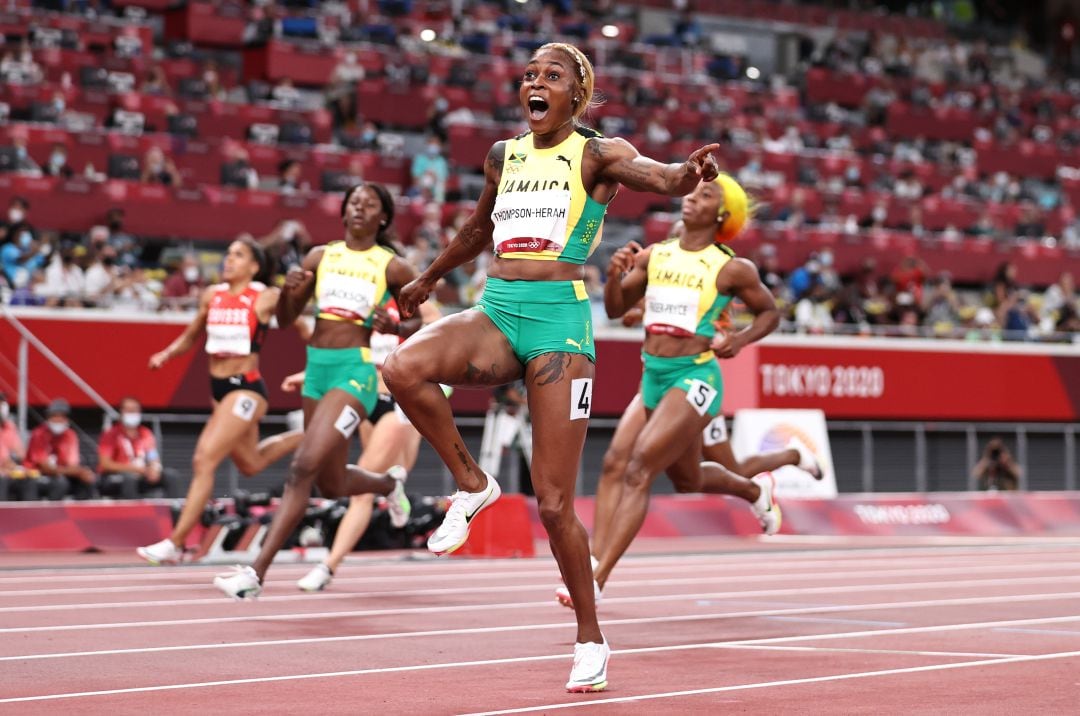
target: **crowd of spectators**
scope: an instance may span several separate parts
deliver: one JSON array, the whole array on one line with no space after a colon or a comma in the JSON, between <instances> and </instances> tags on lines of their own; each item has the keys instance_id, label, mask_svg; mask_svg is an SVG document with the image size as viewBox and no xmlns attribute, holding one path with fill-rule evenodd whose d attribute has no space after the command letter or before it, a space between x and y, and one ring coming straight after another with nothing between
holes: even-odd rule
<instances>
[{"instance_id":1,"label":"crowd of spectators","mask_svg":"<svg viewBox=\"0 0 1080 716\"><path fill-rule=\"evenodd\" d=\"M117 420L101 433L97 443L96 461L85 460L80 446L91 439L71 422L71 407L65 399L54 399L45 410L42 421L30 432L28 442L24 445L14 421L13 409L5 394L0 393L0 500L75 499L162 497L179 497L178 477L173 471L163 468L155 434L143 424L140 403L130 396L120 401Z\"/></svg>"},{"instance_id":2,"label":"crowd of spectators","mask_svg":"<svg viewBox=\"0 0 1080 716\"><path fill-rule=\"evenodd\" d=\"M447 144L453 123L517 122L517 108L452 106L441 94L497 81L479 74L470 59L507 45L520 56L535 38L560 36L584 44L605 70L601 88L620 112L600 110L592 119L607 133L632 135L652 148L684 140L716 140L745 160L725 167L761 197L756 224L793 231L816 229L858 236L899 231L925 240L953 241L976 236L1006 243L1025 240L1080 248L1080 225L1064 187L1068 166L1052 177L981 171L977 159L980 142L1008 146L1027 141L1071 151L1080 146L1080 121L1055 122L1060 111L1047 96L1031 101L1031 88L1075 94L1080 88L1069 63L1030 67L1034 54L999 42L873 32L803 30L797 62L788 73L764 77L743 57L715 51L690 1L677 2L669 33L636 34L634 8L610 2L486 2L436 3L384 0L357 8L342 3L256 3L246 8L248 44L279 38L346 47L324 87L297 86L288 78L275 82L241 81L234 52L193 52L200 70L179 81L152 60L133 88L142 94L177 100L192 98L259 104L290 111L329 111L333 125L331 142L344 150L407 154L410 171L401 195L421 221L399 238L408 257L422 269L447 242L468 211L469 186L476 186L477 170L453 165ZM868 262L853 273L837 275L830 251L808 254L800 267L778 270L773 246L766 243L753 250L764 277L787 312L787 329L809 332L847 331L907 335L1062 339L1076 327L1077 299L1068 275L1052 287L1015 285L1003 295L1001 276L986 276L983 283L954 285L951 277L913 258L898 266ZM123 230L122 208L79 235L34 227L28 202L15 196L3 223L0 253L8 299L13 304L162 310L190 308L201 289L216 278L218 250L187 244L151 247ZM108 175L175 188L184 186L181 168L166 146L153 146L125 167L72 166L62 143L40 157L30 156L24 135L11 131L13 171L25 174L103 179ZM365 177L359 159L332 176L313 177L301 162L286 156L273 174L256 172L244 142L224 143L220 184L292 195L336 191ZM375 76L435 90L424 132L378 125L357 102L356 83ZM898 101L919 109L974 111L983 120L970 139L944 141L889 132L888 108ZM871 85L859 104L815 100L803 84L814 70L866 79ZM35 58L38 38L27 36L4 50L0 71L7 81L31 86L46 80ZM448 275L438 297L450 306L471 306L482 290L488 254ZM277 254L281 270L295 264L312 240L301 222L288 220L261 240ZM932 202L956 199L984 207L969 225L935 226L927 217ZM74 79L61 77L51 110L37 120L63 125L71 113L64 90ZM841 196L852 188L877 197L865 213L846 213ZM417 52L450 58L449 70L438 78L412 59ZM774 154L797 157L794 182L769 166ZM378 70L365 69L357 50L375 47L383 59ZM670 120L685 112L700 112L707 120L690 129ZM423 9L428 38L402 21ZM282 139L254 124L247 139L256 143ZM106 122L116 131L127 131L129 116L116 112ZM824 172L821 159L854 160L841 171ZM590 265L587 284L599 295L603 272ZM87 2L82 12L107 14L107 3ZM677 62L658 62L655 48L669 48ZM621 227L613 220L607 236L618 243ZM930 180L926 168L950 178L944 183ZM1075 102L1069 119L1080 119L1080 102Z\"/></svg>"}]
</instances>

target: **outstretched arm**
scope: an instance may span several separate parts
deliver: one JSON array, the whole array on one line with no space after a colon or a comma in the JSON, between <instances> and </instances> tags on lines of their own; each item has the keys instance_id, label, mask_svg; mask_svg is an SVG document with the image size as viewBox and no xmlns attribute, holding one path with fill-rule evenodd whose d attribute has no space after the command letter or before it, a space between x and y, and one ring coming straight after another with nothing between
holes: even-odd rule
<instances>
[{"instance_id":1,"label":"outstretched arm","mask_svg":"<svg viewBox=\"0 0 1080 716\"><path fill-rule=\"evenodd\" d=\"M712 152L720 148L718 144L710 144L697 149L684 163L664 164L640 154L632 144L621 138L604 139L594 138L587 144L587 154L596 168L598 178L619 183L635 191L644 191L673 196L682 196L691 192L700 181L712 181L719 175L719 167Z\"/></svg>"},{"instance_id":2,"label":"outstretched arm","mask_svg":"<svg viewBox=\"0 0 1080 716\"><path fill-rule=\"evenodd\" d=\"M448 245L422 274L403 288L398 297L399 309L403 318L411 317L434 288L438 280L455 268L477 257L490 241L494 230L491 215L494 206L503 167L505 143L500 141L492 146L485 162L485 184L475 208L462 227Z\"/></svg>"},{"instance_id":3,"label":"outstretched arm","mask_svg":"<svg viewBox=\"0 0 1080 716\"><path fill-rule=\"evenodd\" d=\"M192 348L199 335L205 330L213 288L206 288L200 297L196 316L178 337L163 350L152 355L149 361L149 368L153 370L159 369L169 360L176 356L184 353Z\"/></svg>"}]
</instances>

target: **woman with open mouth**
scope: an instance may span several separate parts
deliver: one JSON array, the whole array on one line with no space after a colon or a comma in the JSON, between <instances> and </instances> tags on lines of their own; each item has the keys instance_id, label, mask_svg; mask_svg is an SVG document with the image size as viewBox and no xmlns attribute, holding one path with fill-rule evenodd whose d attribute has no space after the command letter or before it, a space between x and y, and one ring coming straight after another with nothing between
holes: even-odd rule
<instances>
[{"instance_id":1,"label":"woman with open mouth","mask_svg":"<svg viewBox=\"0 0 1080 716\"><path fill-rule=\"evenodd\" d=\"M597 621L587 534L573 509L576 479L591 409L595 356L590 305L583 283L584 263L601 240L604 214L620 187L680 197L718 176L713 144L697 149L684 163L664 164L643 156L626 140L604 137L579 122L593 102L595 77L591 63L575 46L552 42L539 48L525 67L518 96L528 123L528 132L493 145L485 162L485 185L474 212L441 255L416 279L402 289L398 302L403 316L410 316L449 271L476 257L493 241L494 253L482 299L475 309L446 317L424 328L390 356L384 367L385 382L407 415L452 471L458 487L444 521L427 542L431 552L450 553L466 542L471 521L501 495L497 482L483 471L466 449L440 385L491 386L525 378L533 427L532 480L542 521L549 536L551 548L573 600L578 627L572 671L565 688L573 693L605 690L609 649Z\"/></svg>"}]
</instances>

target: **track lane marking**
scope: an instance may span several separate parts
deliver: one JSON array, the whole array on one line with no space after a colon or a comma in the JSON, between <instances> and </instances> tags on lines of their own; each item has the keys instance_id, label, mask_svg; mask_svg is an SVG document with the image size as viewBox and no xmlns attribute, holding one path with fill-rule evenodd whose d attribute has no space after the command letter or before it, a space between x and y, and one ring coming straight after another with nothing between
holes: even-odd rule
<instances>
[{"instance_id":1,"label":"track lane marking","mask_svg":"<svg viewBox=\"0 0 1080 716\"><path fill-rule=\"evenodd\" d=\"M210 650L323 643L367 641L437 636L455 636L574 628L573 622L480 627L324 637L181 645L21 655L0 657L0 662L132 654ZM799 608L664 616L653 616L603 620L604 626L632 625L762 617L790 614L812 614L897 609L934 608L961 603L965 605L987 603L1026 602L1074 599L1075 592L1047 595L1018 595L1011 597L990 597L953 600L934 600ZM806 639L820 639L884 635L959 628L954 625L915 627L847 632L834 637L830 633L810 635ZM974 623L980 625L1006 626L1070 622L1080 622L1080 615ZM716 644L757 645L796 640L801 637L778 637L754 640L740 640Z\"/></svg>"},{"instance_id":2,"label":"track lane marking","mask_svg":"<svg viewBox=\"0 0 1080 716\"><path fill-rule=\"evenodd\" d=\"M827 572L790 573L779 567L768 574L739 575L739 583L804 580L815 581L827 579L882 578L945 575L956 575L956 566L881 569L872 572L865 569ZM59 596L65 594L101 594L158 591L165 589L208 589L209 583L182 583L174 584L0 591L0 597ZM291 601L304 598L335 599L382 594L393 596L408 594L453 594L474 591L521 590L551 586L546 583L533 585L492 586L469 588L432 588L404 591L324 593L317 595L262 596L259 601ZM0 607L0 612L55 610L78 608L117 608L127 606L168 606L210 603L221 599L208 600L160 600L140 602L81 602L41 605ZM1059 575L1071 569L1080 570L1080 562L1048 562L1038 563L987 565L966 567L962 570L966 575L999 572L1035 572L1043 570ZM662 578L627 580L619 579L618 586L660 586L733 581L729 574L717 577ZM490 579L519 579L526 577L557 579L557 569L546 569L515 573L491 572L467 575L470 581ZM334 584L384 584L393 577L354 577L350 578L335 578ZM287 579L268 580L268 586L295 589L295 582ZM620 569L619 576L632 573L664 571L640 565L636 568ZM461 581L462 574L440 575L440 581Z\"/></svg>"},{"instance_id":3,"label":"track lane marking","mask_svg":"<svg viewBox=\"0 0 1080 716\"><path fill-rule=\"evenodd\" d=\"M357 676L376 674L512 664L554 660L571 660L566 654L559 654L457 662L309 673L123 688L94 691L66 692L0 699L0 704L27 702L216 687L223 686ZM1080 651L1051 654L1012 656L978 661L843 674L830 676L736 685L703 689L574 702L479 713L469 716L494 716L498 714L522 713L548 709L555 709L692 695L757 688L914 672L961 666L973 666L1032 661L1080 656ZM613 650L614 655L627 655L680 651L724 647L724 641L704 644L686 644L619 650ZM960 628L973 628L993 622L951 625ZM1063 619L1080 619L1080 617L1069 617Z\"/></svg>"},{"instance_id":4,"label":"track lane marking","mask_svg":"<svg viewBox=\"0 0 1080 716\"><path fill-rule=\"evenodd\" d=\"M1030 662L1079 657L1080 651L1073 651L1041 655L1012 657L923 666L850 673L826 676L753 683L728 686L630 696L624 697L591 699L587 701L564 702L528 707L471 713L464 716L494 716L593 706L604 704L624 703L756 689L877 677L904 674L921 673L945 670Z\"/></svg>"}]
</instances>

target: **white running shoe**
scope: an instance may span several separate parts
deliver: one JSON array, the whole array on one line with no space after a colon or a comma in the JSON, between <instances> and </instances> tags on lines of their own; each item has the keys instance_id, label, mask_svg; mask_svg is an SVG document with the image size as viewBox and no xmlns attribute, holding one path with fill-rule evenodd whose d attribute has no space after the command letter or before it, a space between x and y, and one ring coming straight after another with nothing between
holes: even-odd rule
<instances>
[{"instance_id":1,"label":"white running shoe","mask_svg":"<svg viewBox=\"0 0 1080 716\"><path fill-rule=\"evenodd\" d=\"M598 644L593 642L581 643L576 643L574 649L574 662L569 681L566 685L566 691L573 693L582 693L603 691L607 686L607 667L611 649L605 639L602 643Z\"/></svg>"},{"instance_id":2,"label":"white running shoe","mask_svg":"<svg viewBox=\"0 0 1080 716\"><path fill-rule=\"evenodd\" d=\"M151 564L156 566L167 564L177 564L182 560L183 554L183 550L179 549L168 537L154 544L142 547L136 549L137 554Z\"/></svg>"},{"instance_id":3,"label":"white running shoe","mask_svg":"<svg viewBox=\"0 0 1080 716\"><path fill-rule=\"evenodd\" d=\"M798 468L810 474L815 479L820 481L823 477L823 473L817 460L814 454L804 442L797 437L793 436L788 442L786 447L797 451L799 455L799 459Z\"/></svg>"},{"instance_id":4,"label":"white running shoe","mask_svg":"<svg viewBox=\"0 0 1080 716\"><path fill-rule=\"evenodd\" d=\"M387 471L387 475L393 478L396 482L394 489L386 498L387 508L392 526L397 529L403 528L407 524L411 511L411 504L404 490L404 484L407 477L407 470L402 465L394 465Z\"/></svg>"},{"instance_id":5,"label":"white running shoe","mask_svg":"<svg viewBox=\"0 0 1080 716\"><path fill-rule=\"evenodd\" d=\"M217 575L213 582L214 586L227 595L236 600L251 599L257 598L263 589L254 569L250 566L244 566L236 565L232 571Z\"/></svg>"},{"instance_id":6,"label":"white running shoe","mask_svg":"<svg viewBox=\"0 0 1080 716\"><path fill-rule=\"evenodd\" d=\"M782 519L781 509L774 499L775 481L771 473L765 472L750 479L760 487L760 494L758 500L750 505L752 510L759 520L766 535L774 535L780 530Z\"/></svg>"},{"instance_id":7,"label":"white running shoe","mask_svg":"<svg viewBox=\"0 0 1080 716\"><path fill-rule=\"evenodd\" d=\"M455 551L465 543L469 535L471 521L484 509L494 503L501 496L501 490L495 479L485 473L487 484L482 491L475 493L458 490L451 498L451 504L441 525L429 538L427 544L429 550L436 554L446 554Z\"/></svg>"},{"instance_id":8,"label":"white running shoe","mask_svg":"<svg viewBox=\"0 0 1080 716\"><path fill-rule=\"evenodd\" d=\"M331 584L333 573L327 565L323 563L319 563L309 571L310 572L299 580L296 585L303 591L308 592L316 592L321 591Z\"/></svg>"},{"instance_id":9,"label":"white running shoe","mask_svg":"<svg viewBox=\"0 0 1080 716\"><path fill-rule=\"evenodd\" d=\"M562 605L573 610L573 602L568 588L565 584L559 586L555 591L557 601ZM602 592L597 582L593 579L594 593L594 598L597 608L602 600Z\"/></svg>"}]
</instances>

